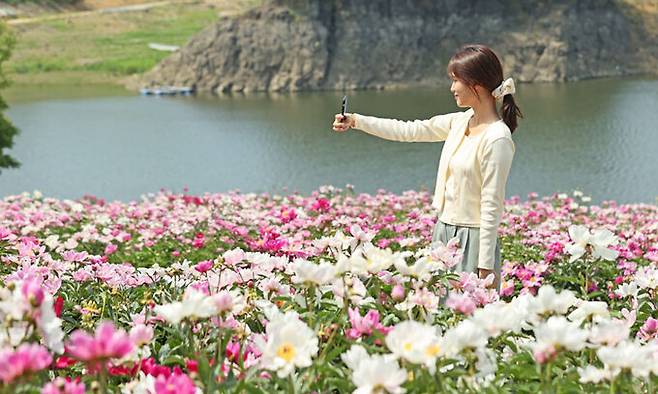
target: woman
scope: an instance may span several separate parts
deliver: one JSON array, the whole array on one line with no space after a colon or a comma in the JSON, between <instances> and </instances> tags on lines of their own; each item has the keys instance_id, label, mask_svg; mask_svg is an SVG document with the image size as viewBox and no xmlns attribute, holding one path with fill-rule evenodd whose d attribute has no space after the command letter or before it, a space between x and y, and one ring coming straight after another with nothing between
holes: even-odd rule
<instances>
[{"instance_id":1,"label":"woman","mask_svg":"<svg viewBox=\"0 0 658 394\"><path fill-rule=\"evenodd\" d=\"M497 232L504 206L505 188L515 149L511 134L517 127L517 117L523 117L512 96L515 90L512 78L504 81L501 63L493 51L484 45L468 45L459 49L449 61L448 73L452 81L450 90L454 96L458 107L470 109L464 111L435 116L427 120L403 121L355 114L336 115L332 129L340 132L355 128L385 139L408 142L432 142L445 141L441 154L432 206L437 209L439 217L433 233L433 243L439 241L445 244L453 237L458 237L464 254L463 263L453 268L457 271L475 272L483 279L494 273L493 287L500 289L501 256ZM500 113L497 109L497 102L502 102Z\"/></svg>"}]
</instances>

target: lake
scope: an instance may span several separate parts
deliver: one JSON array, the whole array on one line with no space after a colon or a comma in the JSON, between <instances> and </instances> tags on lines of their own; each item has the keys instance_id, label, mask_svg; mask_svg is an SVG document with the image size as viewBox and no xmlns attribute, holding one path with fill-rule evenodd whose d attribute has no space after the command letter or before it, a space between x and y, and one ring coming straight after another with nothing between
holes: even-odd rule
<instances>
[{"instance_id":1,"label":"lake","mask_svg":"<svg viewBox=\"0 0 658 394\"><path fill-rule=\"evenodd\" d=\"M331 131L333 116L339 109L343 92L173 97L145 97L110 86L72 87L15 86L1 93L11 104L6 114L21 130L10 153L23 164L20 169L4 170L0 176L0 197L35 190L56 198L79 198L88 193L107 199L131 200L163 188L179 192L188 187L191 193L230 191L286 193L296 191L307 193L326 183L341 187L351 183L357 192L373 193L380 189L396 192L422 188L433 190L442 143L406 143L386 141L355 130L341 134ZM596 79L573 83L521 84L515 97L525 116L514 135L516 153L507 187L507 197L537 192L541 195L579 190L592 197L594 204L606 200L655 203L658 195L658 79ZM422 89L349 92L349 112L410 120L458 110L446 85Z\"/></svg>"}]
</instances>

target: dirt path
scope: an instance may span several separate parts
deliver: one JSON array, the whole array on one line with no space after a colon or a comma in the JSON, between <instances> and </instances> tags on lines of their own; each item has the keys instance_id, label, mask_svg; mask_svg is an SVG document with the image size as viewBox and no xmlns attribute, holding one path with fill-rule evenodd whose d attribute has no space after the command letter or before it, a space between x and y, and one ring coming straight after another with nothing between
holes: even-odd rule
<instances>
[{"instance_id":1,"label":"dirt path","mask_svg":"<svg viewBox=\"0 0 658 394\"><path fill-rule=\"evenodd\" d=\"M203 0L168 0L166 1L149 2L147 3L142 2L135 4L103 7L99 6L93 9L89 10L73 12L63 12L47 15L31 17L11 19L7 21L7 25L21 25L56 20L83 17L91 15L130 12L136 12L148 10L156 7L160 7L173 4L192 4L203 3ZM105 2L104 5L122 3L115 1L113 2Z\"/></svg>"}]
</instances>

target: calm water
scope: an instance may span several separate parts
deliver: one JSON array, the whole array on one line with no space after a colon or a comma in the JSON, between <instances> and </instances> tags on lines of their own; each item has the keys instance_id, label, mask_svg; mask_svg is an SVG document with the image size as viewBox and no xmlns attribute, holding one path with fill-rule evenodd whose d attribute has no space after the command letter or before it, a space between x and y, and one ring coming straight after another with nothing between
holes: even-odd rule
<instances>
[{"instance_id":1,"label":"calm water","mask_svg":"<svg viewBox=\"0 0 658 394\"><path fill-rule=\"evenodd\" d=\"M343 94L339 92L249 96L156 98L142 97L111 87L65 88L15 87L3 93L12 105L7 114L22 131L11 154L23 163L20 169L3 171L0 177L0 197L37 189L50 196L75 199L89 193L109 199L130 200L163 188L179 191L188 186L192 193L217 192L239 189L244 192L308 192L326 183L341 187L351 183L358 192L374 192L380 188L396 192L412 189L433 188L442 143L401 143L382 140L358 131L338 134L331 131L331 122ZM514 136L517 149L507 189L507 196L537 192L543 195L581 190L596 202L612 199L622 202L655 202L658 192L658 79L589 80L580 83L519 85L517 99L526 116ZM457 110L446 86L422 90L350 92L349 111L403 119L424 118Z\"/></svg>"}]
</instances>

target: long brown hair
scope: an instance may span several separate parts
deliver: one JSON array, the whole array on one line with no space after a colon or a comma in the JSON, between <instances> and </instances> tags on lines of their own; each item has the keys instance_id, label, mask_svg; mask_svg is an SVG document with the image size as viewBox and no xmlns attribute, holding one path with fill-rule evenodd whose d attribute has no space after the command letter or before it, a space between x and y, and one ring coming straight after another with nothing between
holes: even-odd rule
<instances>
[{"instance_id":1,"label":"long brown hair","mask_svg":"<svg viewBox=\"0 0 658 394\"><path fill-rule=\"evenodd\" d=\"M462 81L467 85L477 94L474 86L479 85L485 88L490 92L497 88L503 81L503 72L501 62L493 51L485 45L475 44L463 46L453 55L448 64L447 70L449 75L457 78ZM524 117L516 104L512 95L508 94L503 97L503 101L501 109L501 117L513 133L518 125L517 117Z\"/></svg>"}]
</instances>

